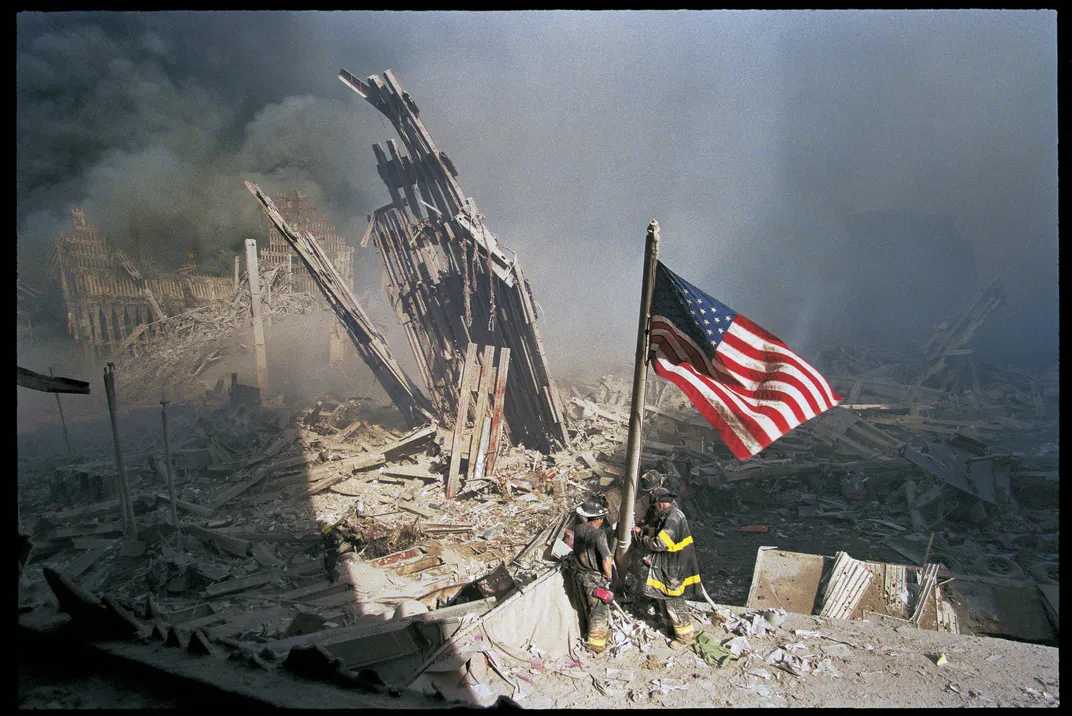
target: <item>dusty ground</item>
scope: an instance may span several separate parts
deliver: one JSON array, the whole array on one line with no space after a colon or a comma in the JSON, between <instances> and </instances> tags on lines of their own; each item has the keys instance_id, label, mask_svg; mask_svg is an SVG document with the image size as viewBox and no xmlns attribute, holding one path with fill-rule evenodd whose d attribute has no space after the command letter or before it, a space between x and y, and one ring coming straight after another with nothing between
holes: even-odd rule
<instances>
[{"instance_id":1,"label":"dusty ground","mask_svg":"<svg viewBox=\"0 0 1072 716\"><path fill-rule=\"evenodd\" d=\"M528 708L634 708L714 706L749 707L861 707L1059 706L1059 651L1055 648L996 639L937 633L870 622L830 620L790 613L781 628L763 638L747 637L755 652L723 667L709 667L693 655L658 644L650 652L659 664L654 670L645 667L648 656L632 648L619 656L583 654L572 673L540 675L521 704ZM829 658L839 676L811 672L798 677L763 662L769 651L795 643L805 644L799 654L844 653ZM671 679L687 688L661 693L652 689L656 679ZM845 644L821 638L795 636L795 629L815 631ZM731 636L721 626L704 626L723 640ZM935 665L939 654L946 655L946 664Z\"/></svg>"},{"instance_id":2,"label":"dusty ground","mask_svg":"<svg viewBox=\"0 0 1072 716\"><path fill-rule=\"evenodd\" d=\"M633 647L614 657L610 652L594 655L577 648L578 662L511 670L523 690L518 692L489 671L484 680L488 693L511 695L523 708L790 707L1059 707L1059 652L1057 648L982 637L945 634L878 622L831 620L789 613L781 626L761 637L746 637L753 651L722 667L710 667L689 652L673 651L658 638L646 654ZM59 669L32 663L19 666L19 708L176 708L182 697L113 675L94 673L89 665ZM776 648L786 649L799 643L792 653L827 658L832 669L795 676L763 661ZM697 622L697 626L723 640L731 637L723 626ZM723 608L734 616L748 612L743 608ZM820 633L822 637L796 634L797 629Z\"/></svg>"}]
</instances>

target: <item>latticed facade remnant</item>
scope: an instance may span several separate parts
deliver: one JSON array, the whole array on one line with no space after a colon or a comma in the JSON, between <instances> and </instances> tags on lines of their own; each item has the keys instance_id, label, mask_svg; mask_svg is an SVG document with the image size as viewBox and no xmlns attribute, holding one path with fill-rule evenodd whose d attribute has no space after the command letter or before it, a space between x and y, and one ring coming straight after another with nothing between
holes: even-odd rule
<instances>
[{"instance_id":1,"label":"latticed facade remnant","mask_svg":"<svg viewBox=\"0 0 1072 716\"><path fill-rule=\"evenodd\" d=\"M50 268L58 273L66 308L68 332L91 353L109 352L130 347L146 331L152 331L154 322L216 299L231 298L235 289L233 279L189 273L178 273L143 276L122 252L108 246L99 226L87 223L83 210L73 209L73 229L70 234L60 233Z\"/></svg>"},{"instance_id":2,"label":"latticed facade remnant","mask_svg":"<svg viewBox=\"0 0 1072 716\"><path fill-rule=\"evenodd\" d=\"M335 227L329 223L325 217L318 215L318 207L302 192L296 191L292 194L278 193L274 204L292 229L299 232L309 231L331 261L348 289L353 290L353 249L348 243L346 237L338 234ZM267 246L258 251L261 270L265 276L273 276L272 271L285 271L292 291L313 295L320 310L330 310L317 285L275 225L269 222ZM328 359L334 363L344 359L349 342L344 327L336 320L332 322L332 327L328 342Z\"/></svg>"},{"instance_id":3,"label":"latticed facade remnant","mask_svg":"<svg viewBox=\"0 0 1072 716\"><path fill-rule=\"evenodd\" d=\"M318 208L303 192L297 191L293 194L281 193L277 194L274 201L277 208L292 229L311 232L319 245L327 255L348 288L353 288L353 249L349 246L345 236L339 235L333 225L329 224L326 218L317 214ZM292 291L312 294L323 304L319 289L275 225L269 222L268 245L258 251L262 273L278 268L290 271Z\"/></svg>"}]
</instances>

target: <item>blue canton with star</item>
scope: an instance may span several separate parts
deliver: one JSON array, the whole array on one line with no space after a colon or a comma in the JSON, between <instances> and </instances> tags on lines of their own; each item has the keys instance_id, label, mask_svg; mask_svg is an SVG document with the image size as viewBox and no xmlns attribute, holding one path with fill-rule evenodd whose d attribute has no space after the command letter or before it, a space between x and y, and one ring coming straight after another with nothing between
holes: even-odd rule
<instances>
[{"instance_id":1,"label":"blue canton with star","mask_svg":"<svg viewBox=\"0 0 1072 716\"><path fill-rule=\"evenodd\" d=\"M651 314L665 316L680 330L685 333L711 358L737 314L734 310L718 301L678 276L658 261Z\"/></svg>"}]
</instances>

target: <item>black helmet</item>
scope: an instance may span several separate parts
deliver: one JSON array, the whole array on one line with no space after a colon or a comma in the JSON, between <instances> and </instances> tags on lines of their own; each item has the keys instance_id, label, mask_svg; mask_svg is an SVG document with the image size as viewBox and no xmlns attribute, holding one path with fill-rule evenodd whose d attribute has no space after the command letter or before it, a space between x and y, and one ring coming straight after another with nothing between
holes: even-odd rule
<instances>
[{"instance_id":1,"label":"black helmet","mask_svg":"<svg viewBox=\"0 0 1072 716\"><path fill-rule=\"evenodd\" d=\"M577 514L588 519L593 519L606 516L607 512L607 508L606 499L600 495L592 495L583 504L576 509Z\"/></svg>"},{"instance_id":2,"label":"black helmet","mask_svg":"<svg viewBox=\"0 0 1072 716\"><path fill-rule=\"evenodd\" d=\"M662 485L664 480L664 476L655 470L649 470L641 476L639 484L642 491L650 491Z\"/></svg>"},{"instance_id":3,"label":"black helmet","mask_svg":"<svg viewBox=\"0 0 1072 716\"><path fill-rule=\"evenodd\" d=\"M652 496L653 501L658 502L671 502L678 497L678 493L671 491L661 487L655 490Z\"/></svg>"}]
</instances>

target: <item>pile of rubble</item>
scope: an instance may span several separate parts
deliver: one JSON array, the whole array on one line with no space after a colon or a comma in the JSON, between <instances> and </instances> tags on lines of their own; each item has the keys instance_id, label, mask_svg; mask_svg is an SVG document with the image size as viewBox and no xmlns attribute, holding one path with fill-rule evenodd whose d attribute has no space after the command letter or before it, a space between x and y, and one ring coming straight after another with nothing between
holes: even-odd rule
<instances>
[{"instance_id":1,"label":"pile of rubble","mask_svg":"<svg viewBox=\"0 0 1072 716\"><path fill-rule=\"evenodd\" d=\"M350 629L351 639L327 650L376 659L355 646L354 632L430 613L437 617L489 608L496 597L533 580L555 564L550 552L585 493L599 488L599 477L564 454L547 456L521 448L502 448L494 478L467 481L456 499L443 498L452 434L432 424L404 433L370 422L361 401L324 399L296 414L279 405L253 406L233 399L230 404L172 427L181 438L172 449L179 528L171 524L163 450L141 450L127 457L127 474L138 527L137 539L124 538L114 467L103 460L60 466L49 479L25 480L20 509L24 530L33 535L33 566L43 566L95 598L105 597L157 627L159 638L184 645L197 632L206 644L259 653L267 646L284 658L295 637L316 633L330 640L333 629ZM21 597L26 606L53 601L39 570L31 569ZM338 574L331 573L324 558L324 527L346 537Z\"/></svg>"},{"instance_id":2,"label":"pile of rubble","mask_svg":"<svg viewBox=\"0 0 1072 716\"><path fill-rule=\"evenodd\" d=\"M231 300L214 300L200 307L176 314L136 331L112 352L117 369L117 387L125 403L132 405L152 405L159 401L162 389L173 400L201 400L212 383L205 383L205 375L235 356L245 361L252 343L250 327L251 299L247 278L243 277ZM310 313L317 308L313 295L292 290L285 271L277 267L262 277L261 299L263 316L269 323L272 317Z\"/></svg>"},{"instance_id":3,"label":"pile of rubble","mask_svg":"<svg viewBox=\"0 0 1072 716\"><path fill-rule=\"evenodd\" d=\"M298 412L280 403L251 404L232 386L231 402L206 415L175 424L185 438L172 450L180 525L171 525L162 450L147 444L129 458L131 493L139 529L136 540L124 539L113 471L106 461L62 466L23 494L24 528L33 534L33 560L52 576L31 569L21 597L25 606L52 601L58 579L115 612L131 614L143 637L186 648L230 654L260 668L276 668L318 646L327 662L349 675L374 666L389 682L405 682L467 623L489 612L499 600L555 570L576 505L594 491L615 497L624 469L628 401L623 377L605 376L598 385L570 388L570 448L548 455L503 443L492 475L466 480L454 500L444 497L454 432L431 424L406 432L376 424L362 401L325 398ZM833 519L872 531L873 538L930 529L940 522L928 508L949 509L941 495L966 492L954 478L961 466L975 483L995 486L994 499L1011 499L1024 467L1056 456L1056 444L1022 455L992 457L986 445L960 431L941 444L949 451L975 451L963 461L928 469L922 458L948 459L944 453L911 451L914 436L906 425L866 424L890 444L867 437L874 454L863 454L846 432L799 429L744 466L725 459L682 396L655 383L650 386L642 466L665 470L686 511L702 528L718 491L739 488L744 480L784 493L785 487L838 479L840 497L792 489L796 519ZM640 619L616 609L611 652L644 649L663 637ZM324 560L324 530L343 536L337 573ZM880 502L904 481L915 487L901 510ZM822 661L799 663L783 648L775 667L823 669ZM933 545L946 563L955 558L943 531ZM906 550L904 539L899 549L918 563L922 544ZM837 408L858 421L863 412ZM1006 470L976 471L983 463ZM984 499L970 494L972 510ZM856 399L872 399L862 386Z\"/></svg>"},{"instance_id":4,"label":"pile of rubble","mask_svg":"<svg viewBox=\"0 0 1072 716\"><path fill-rule=\"evenodd\" d=\"M625 466L629 395L625 376L604 376L596 386L572 386L567 397L569 447L548 455L504 442L495 450L494 471L462 470L450 452L459 445L457 431L430 423L404 433L375 423L363 402L325 397L303 411L265 402L233 378L228 404L177 429L188 436L173 452L180 525L171 525L163 451L140 436L140 447L131 458L131 493L138 524L137 539L123 539L114 472L106 461L62 466L25 495L20 514L39 516L32 528L35 561L93 595L102 595L155 624L158 638L181 645L191 638L267 661L284 659L292 646L318 643L347 669L372 665L401 679L449 639L466 615L486 613L497 599L547 575L563 552L574 509L589 493L604 492L616 514ZM700 528L739 502L744 484L780 498L774 507L784 530L801 521L827 520L850 525L857 536L885 544L914 563L940 563L949 575L969 570L1015 578L1030 570L1039 582L1056 581L1056 544L1049 533L1037 535L1030 567L974 553L970 564L959 563L957 545L977 552L979 544L946 528L956 521L979 525L998 515L1008 531L1057 493L1058 452L1049 403L1058 391L1057 375L966 364L966 377L877 353L841 348L825 353L819 367L845 397L840 406L799 427L744 464L733 459L681 393L663 382L649 382L641 467L664 471L682 506ZM205 335L240 330L245 298L230 305L177 317L170 335L161 330L160 371L175 374L175 360L195 367L176 373L191 382L221 352ZM369 644L390 623L392 633L424 614L435 614L439 636L374 653ZM623 612L616 612L613 651L652 643L653 633ZM721 516L722 529L768 531L738 514ZM29 603L50 598L41 579L23 595ZM306 309L277 289L274 310ZM323 555L328 535L335 535L340 570ZM451 474L466 478L452 499L446 490ZM931 384L899 382L925 369ZM468 464L476 431L459 456ZM207 397L228 400L221 384Z\"/></svg>"}]
</instances>

